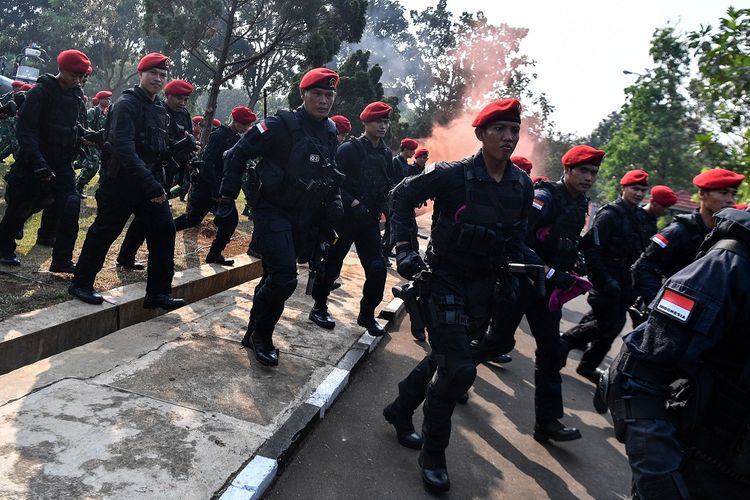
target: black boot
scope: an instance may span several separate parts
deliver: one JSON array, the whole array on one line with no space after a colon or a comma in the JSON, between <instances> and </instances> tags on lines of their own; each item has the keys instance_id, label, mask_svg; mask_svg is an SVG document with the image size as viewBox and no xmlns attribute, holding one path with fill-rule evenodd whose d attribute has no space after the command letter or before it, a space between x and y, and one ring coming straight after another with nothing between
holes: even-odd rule
<instances>
[{"instance_id":1,"label":"black boot","mask_svg":"<svg viewBox=\"0 0 750 500\"><path fill-rule=\"evenodd\" d=\"M265 366L274 367L278 365L279 359L279 351L274 347L272 343L262 341L255 339L252 332L248 330L242 341L242 345L247 348L253 350L256 360L261 364Z\"/></svg>"},{"instance_id":2,"label":"black boot","mask_svg":"<svg viewBox=\"0 0 750 500\"><path fill-rule=\"evenodd\" d=\"M412 328L411 333L415 340L419 341L420 342L424 342L426 339L425 331L426 330L422 329L421 330Z\"/></svg>"},{"instance_id":3,"label":"black boot","mask_svg":"<svg viewBox=\"0 0 750 500\"><path fill-rule=\"evenodd\" d=\"M601 374L601 370L595 369L589 369L588 367L580 365L576 369L576 373L590 381L595 384L598 384L599 378Z\"/></svg>"},{"instance_id":4,"label":"black boot","mask_svg":"<svg viewBox=\"0 0 750 500\"><path fill-rule=\"evenodd\" d=\"M0 254L0 264L8 266L12 266L17 267L21 265L20 261L15 253L10 253L6 254Z\"/></svg>"},{"instance_id":5,"label":"black boot","mask_svg":"<svg viewBox=\"0 0 750 500\"><path fill-rule=\"evenodd\" d=\"M320 304L316 303L309 313L309 319L322 328L327 329L334 329L336 324L332 317L330 316L329 312L325 303Z\"/></svg>"},{"instance_id":6,"label":"black boot","mask_svg":"<svg viewBox=\"0 0 750 500\"><path fill-rule=\"evenodd\" d=\"M446 466L444 465L436 464L440 461L430 461L423 451L419 456L418 463L421 469L421 474L424 486L428 491L436 493L441 493L449 491L450 487L450 481Z\"/></svg>"},{"instance_id":7,"label":"black boot","mask_svg":"<svg viewBox=\"0 0 750 500\"><path fill-rule=\"evenodd\" d=\"M206 258L206 263L215 263L226 266L233 266L235 260L231 259L227 259L219 253L220 254L213 254L209 253Z\"/></svg>"},{"instance_id":8,"label":"black boot","mask_svg":"<svg viewBox=\"0 0 750 500\"><path fill-rule=\"evenodd\" d=\"M117 266L124 269L134 271L141 270L145 270L145 266L141 261L122 262L118 260L117 262Z\"/></svg>"},{"instance_id":9,"label":"black boot","mask_svg":"<svg viewBox=\"0 0 750 500\"><path fill-rule=\"evenodd\" d=\"M101 294L97 292L91 287L85 287L77 286L73 284L68 289L69 294L73 296L86 303L94 305L99 305L103 303L103 298Z\"/></svg>"},{"instance_id":10,"label":"black boot","mask_svg":"<svg viewBox=\"0 0 750 500\"><path fill-rule=\"evenodd\" d=\"M394 426L398 442L403 446L412 449L420 449L422 445L422 438L415 430L410 416L406 416L396 401L384 408L382 413L388 423Z\"/></svg>"},{"instance_id":11,"label":"black boot","mask_svg":"<svg viewBox=\"0 0 750 500\"><path fill-rule=\"evenodd\" d=\"M378 322L373 316L365 316L361 312L357 319L357 323L358 325L367 329L367 333L372 336L375 337L383 336L386 332L385 330Z\"/></svg>"},{"instance_id":12,"label":"black boot","mask_svg":"<svg viewBox=\"0 0 750 500\"><path fill-rule=\"evenodd\" d=\"M75 265L71 260L66 262L52 262L50 266L49 271L53 273L57 273L74 274L75 272Z\"/></svg>"},{"instance_id":13,"label":"black boot","mask_svg":"<svg viewBox=\"0 0 750 500\"><path fill-rule=\"evenodd\" d=\"M582 437L580 432L577 428L571 427L566 427L557 420L555 420L548 422L537 422L535 425L533 437L538 442L543 443L549 440L556 441L570 441L579 439Z\"/></svg>"},{"instance_id":14,"label":"black boot","mask_svg":"<svg viewBox=\"0 0 750 500\"><path fill-rule=\"evenodd\" d=\"M144 309L155 309L159 308L167 310L172 310L177 309L186 305L185 299L173 298L168 294L149 294L147 293L144 299L143 306Z\"/></svg>"}]
</instances>

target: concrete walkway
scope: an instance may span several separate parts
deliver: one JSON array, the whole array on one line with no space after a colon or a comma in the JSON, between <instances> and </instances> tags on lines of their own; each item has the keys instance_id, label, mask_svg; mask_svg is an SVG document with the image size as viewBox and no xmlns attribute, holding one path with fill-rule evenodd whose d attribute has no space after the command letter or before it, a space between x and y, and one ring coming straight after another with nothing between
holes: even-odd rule
<instances>
[{"instance_id":1,"label":"concrete walkway","mask_svg":"<svg viewBox=\"0 0 750 500\"><path fill-rule=\"evenodd\" d=\"M245 330L256 282L246 283L151 320L128 327L80 347L63 352L0 376L0 498L160 498L196 499L222 495L249 498L260 493L263 485L248 483L246 474L235 477L253 457L270 457L271 463L293 445L306 427L323 413L346 382L348 371L377 344L356 323L363 274L356 256L351 253L342 272L343 286L331 295L330 308L339 325L332 331L323 330L306 319L312 300L304 295L307 268L300 267L300 283L277 328L274 341L281 351L280 364L275 370L263 367L239 344ZM390 300L390 287L400 280L390 270L384 305Z\"/></svg>"}]
</instances>

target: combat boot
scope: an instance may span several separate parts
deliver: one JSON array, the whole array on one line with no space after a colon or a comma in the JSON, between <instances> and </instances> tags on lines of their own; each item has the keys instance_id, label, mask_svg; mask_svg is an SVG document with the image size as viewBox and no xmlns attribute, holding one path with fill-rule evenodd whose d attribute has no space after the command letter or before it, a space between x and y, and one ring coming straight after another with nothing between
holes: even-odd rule
<instances>
[{"instance_id":1,"label":"combat boot","mask_svg":"<svg viewBox=\"0 0 750 500\"><path fill-rule=\"evenodd\" d=\"M415 430L410 416L405 415L396 401L383 408L383 415L387 422L394 426L398 442L403 446L412 449L420 449L422 445L422 438Z\"/></svg>"},{"instance_id":2,"label":"combat boot","mask_svg":"<svg viewBox=\"0 0 750 500\"><path fill-rule=\"evenodd\" d=\"M582 437L580 432L577 428L571 427L566 427L556 419L548 422L537 422L535 425L533 437L538 442L543 443L550 440L555 441L570 441L579 439Z\"/></svg>"},{"instance_id":3,"label":"combat boot","mask_svg":"<svg viewBox=\"0 0 750 500\"><path fill-rule=\"evenodd\" d=\"M327 329L334 329L336 324L329 312L325 303L320 304L316 302L309 314L309 319L322 328Z\"/></svg>"}]
</instances>

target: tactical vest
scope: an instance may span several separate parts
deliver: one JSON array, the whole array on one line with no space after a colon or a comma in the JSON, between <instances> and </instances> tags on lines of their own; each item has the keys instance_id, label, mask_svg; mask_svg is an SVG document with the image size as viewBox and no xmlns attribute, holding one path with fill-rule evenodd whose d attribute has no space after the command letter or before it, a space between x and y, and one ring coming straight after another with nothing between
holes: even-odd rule
<instances>
[{"instance_id":1,"label":"tactical vest","mask_svg":"<svg viewBox=\"0 0 750 500\"><path fill-rule=\"evenodd\" d=\"M344 188L367 207L373 213L380 213L381 208L387 199L389 191L393 184L391 177L387 171L392 163L390 149L367 148L362 142L361 138L349 138L349 142L354 146L362 159L358 172L348 175L344 183Z\"/></svg>"},{"instance_id":2,"label":"tactical vest","mask_svg":"<svg viewBox=\"0 0 750 500\"><path fill-rule=\"evenodd\" d=\"M674 217L673 222L680 225L680 230L689 236L688 241L682 244L679 248L675 248L671 255L670 261L666 263L668 268L661 271L668 277L689 264L695 260L699 248L702 242L708 233L708 229L700 220L700 214L692 213L694 214L681 214ZM650 257L661 248L651 243L644 252L646 257Z\"/></svg>"},{"instance_id":3,"label":"tactical vest","mask_svg":"<svg viewBox=\"0 0 750 500\"><path fill-rule=\"evenodd\" d=\"M139 108L138 118L135 125L135 143L137 155L149 166L157 163L169 150L169 130L170 120L168 112L161 104L145 102L142 98L136 95L134 90L129 89L123 92L123 99L134 101L138 104ZM107 113L108 122L112 113Z\"/></svg>"},{"instance_id":4,"label":"tactical vest","mask_svg":"<svg viewBox=\"0 0 750 500\"><path fill-rule=\"evenodd\" d=\"M549 234L542 243L533 234L529 244L547 265L561 271L570 271L575 265L581 240L581 232L585 224L585 219L587 212L588 199L584 197L580 200L573 200L566 193L567 189L561 181L553 183L546 181L541 181L534 186L538 189L545 189L551 193L555 212L552 216L553 223Z\"/></svg>"},{"instance_id":5,"label":"tactical vest","mask_svg":"<svg viewBox=\"0 0 750 500\"><path fill-rule=\"evenodd\" d=\"M448 214L441 211L433 224L431 239L432 251L440 262L463 270L490 273L505 262L507 244L511 239L519 237L522 228L520 222L523 208L531 203L530 197L525 191L521 177L513 183L480 181L474 171L474 156L457 162L463 167L466 203L461 214Z\"/></svg>"},{"instance_id":6,"label":"tactical vest","mask_svg":"<svg viewBox=\"0 0 750 500\"><path fill-rule=\"evenodd\" d=\"M282 207L296 209L313 209L321 206L335 188L336 173L331 156L332 153L328 144L322 144L306 132L296 113L284 110L280 110L275 114L285 126L290 136L291 150L284 168L285 174L283 185L278 193L274 192L273 198L265 198L271 203ZM336 130L331 121L328 125L332 140L335 141ZM263 157L260 162L269 161ZM266 192L264 197L269 196Z\"/></svg>"},{"instance_id":7,"label":"tactical vest","mask_svg":"<svg viewBox=\"0 0 750 500\"><path fill-rule=\"evenodd\" d=\"M83 106L82 93L80 89L73 89L69 91L62 91L54 80L54 76L46 75L38 82L43 91L42 98L44 102L43 116L39 123L38 133L40 149L43 153L52 154L56 157L72 155L78 139L77 128L80 113Z\"/></svg>"},{"instance_id":8,"label":"tactical vest","mask_svg":"<svg viewBox=\"0 0 750 500\"><path fill-rule=\"evenodd\" d=\"M618 214L620 221L606 246L602 247L601 252L603 259L608 263L616 266L629 268L641 254L644 249L645 244L640 223L634 210L629 210L617 203L613 202L603 206L600 210L613 210Z\"/></svg>"}]
</instances>

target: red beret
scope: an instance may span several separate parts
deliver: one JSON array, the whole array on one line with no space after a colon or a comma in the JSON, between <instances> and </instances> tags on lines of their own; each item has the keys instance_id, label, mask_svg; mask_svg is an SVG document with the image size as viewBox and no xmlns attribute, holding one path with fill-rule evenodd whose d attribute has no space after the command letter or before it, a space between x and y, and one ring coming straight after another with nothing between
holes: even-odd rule
<instances>
[{"instance_id":1,"label":"red beret","mask_svg":"<svg viewBox=\"0 0 750 500\"><path fill-rule=\"evenodd\" d=\"M23 91L27 91L33 88L34 86L34 85L26 83L21 86L19 90Z\"/></svg>"},{"instance_id":2,"label":"red beret","mask_svg":"<svg viewBox=\"0 0 750 500\"><path fill-rule=\"evenodd\" d=\"M418 158L422 156L429 156L429 151L425 148L417 148L415 152L415 158Z\"/></svg>"},{"instance_id":3,"label":"red beret","mask_svg":"<svg viewBox=\"0 0 750 500\"><path fill-rule=\"evenodd\" d=\"M245 106L239 106L232 109L231 114L233 120L237 122L245 125L249 125L256 121L257 117L255 113L249 107Z\"/></svg>"},{"instance_id":4,"label":"red beret","mask_svg":"<svg viewBox=\"0 0 750 500\"><path fill-rule=\"evenodd\" d=\"M334 115L329 118L335 123L337 130L338 134L343 134L351 132L352 128L351 123L349 119L342 115Z\"/></svg>"},{"instance_id":5,"label":"red beret","mask_svg":"<svg viewBox=\"0 0 750 500\"><path fill-rule=\"evenodd\" d=\"M605 155L605 151L597 149L587 145L576 145L564 154L561 160L564 167L571 168L579 165L588 164L598 166L600 165Z\"/></svg>"},{"instance_id":6,"label":"red beret","mask_svg":"<svg viewBox=\"0 0 750 500\"><path fill-rule=\"evenodd\" d=\"M92 104L96 106L99 102L99 98L95 96L92 99Z\"/></svg>"},{"instance_id":7,"label":"red beret","mask_svg":"<svg viewBox=\"0 0 750 500\"><path fill-rule=\"evenodd\" d=\"M629 171L624 174L620 181L620 186L641 185L647 186L648 182L649 174L643 170L639 169L635 169Z\"/></svg>"},{"instance_id":8,"label":"red beret","mask_svg":"<svg viewBox=\"0 0 750 500\"><path fill-rule=\"evenodd\" d=\"M744 175L720 168L715 168L702 173L693 178L693 184L699 188L707 189L737 188L744 179Z\"/></svg>"},{"instance_id":9,"label":"red beret","mask_svg":"<svg viewBox=\"0 0 750 500\"><path fill-rule=\"evenodd\" d=\"M93 67L90 65L89 65L85 73L86 76L91 76L89 75L93 74Z\"/></svg>"},{"instance_id":10,"label":"red beret","mask_svg":"<svg viewBox=\"0 0 750 500\"><path fill-rule=\"evenodd\" d=\"M195 124L199 124L202 122L203 118L203 116L201 115L197 115L192 118L192 122Z\"/></svg>"},{"instance_id":11,"label":"red beret","mask_svg":"<svg viewBox=\"0 0 750 500\"><path fill-rule=\"evenodd\" d=\"M534 184L540 181L549 181L550 179L550 178L546 176L541 175L539 176L534 176L532 179L532 183L534 183Z\"/></svg>"},{"instance_id":12,"label":"red beret","mask_svg":"<svg viewBox=\"0 0 750 500\"><path fill-rule=\"evenodd\" d=\"M484 107L475 118L472 124L473 127L481 127L491 122L498 121L507 121L519 123L521 122L520 116L521 108L520 102L516 99L506 99L493 102Z\"/></svg>"},{"instance_id":13,"label":"red beret","mask_svg":"<svg viewBox=\"0 0 750 500\"><path fill-rule=\"evenodd\" d=\"M220 120L216 118L215 117L212 121L213 128L214 127L220 127L222 124Z\"/></svg>"},{"instance_id":14,"label":"red beret","mask_svg":"<svg viewBox=\"0 0 750 500\"><path fill-rule=\"evenodd\" d=\"M105 90L101 91L97 92L95 96L98 99L107 99L111 98L113 92Z\"/></svg>"},{"instance_id":15,"label":"red beret","mask_svg":"<svg viewBox=\"0 0 750 500\"><path fill-rule=\"evenodd\" d=\"M521 156L512 156L511 159L512 163L513 163L524 171L528 174L530 174L532 170L532 162L526 158Z\"/></svg>"},{"instance_id":16,"label":"red beret","mask_svg":"<svg viewBox=\"0 0 750 500\"><path fill-rule=\"evenodd\" d=\"M748 204L746 203L738 203L734 205L734 208L738 210L747 210L748 208Z\"/></svg>"},{"instance_id":17,"label":"red beret","mask_svg":"<svg viewBox=\"0 0 750 500\"><path fill-rule=\"evenodd\" d=\"M59 53L57 57L57 63L60 70L75 73L86 74L90 66L91 66L89 58L83 52L73 49L65 50Z\"/></svg>"},{"instance_id":18,"label":"red beret","mask_svg":"<svg viewBox=\"0 0 750 500\"><path fill-rule=\"evenodd\" d=\"M416 140L409 138L405 138L400 142L400 146L404 149L407 149L416 150L418 146L418 142Z\"/></svg>"},{"instance_id":19,"label":"red beret","mask_svg":"<svg viewBox=\"0 0 750 500\"><path fill-rule=\"evenodd\" d=\"M381 101L377 101L367 105L361 113L359 117L361 121L366 123L383 118L389 118L392 111L392 107Z\"/></svg>"},{"instance_id":20,"label":"red beret","mask_svg":"<svg viewBox=\"0 0 750 500\"><path fill-rule=\"evenodd\" d=\"M667 186L661 185L655 185L651 190L651 200L665 207L669 207L675 204L678 200L677 196L672 189Z\"/></svg>"},{"instance_id":21,"label":"red beret","mask_svg":"<svg viewBox=\"0 0 750 500\"><path fill-rule=\"evenodd\" d=\"M139 61L137 68L137 72L144 72L149 70L155 68L166 70L170 69L169 68L169 64L171 61L169 57L163 54L154 52L146 55Z\"/></svg>"},{"instance_id":22,"label":"red beret","mask_svg":"<svg viewBox=\"0 0 750 500\"><path fill-rule=\"evenodd\" d=\"M303 77L299 85L300 89L319 88L327 90L336 90L339 83L339 75L334 71L327 68L316 68L307 72Z\"/></svg>"},{"instance_id":23,"label":"red beret","mask_svg":"<svg viewBox=\"0 0 750 500\"><path fill-rule=\"evenodd\" d=\"M169 82L164 88L165 94L179 96L186 96L192 94L194 87L188 82L184 80L177 79Z\"/></svg>"},{"instance_id":24,"label":"red beret","mask_svg":"<svg viewBox=\"0 0 750 500\"><path fill-rule=\"evenodd\" d=\"M23 86L24 84L24 82L17 81L13 81L11 85L13 89L14 88L19 88Z\"/></svg>"}]
</instances>

